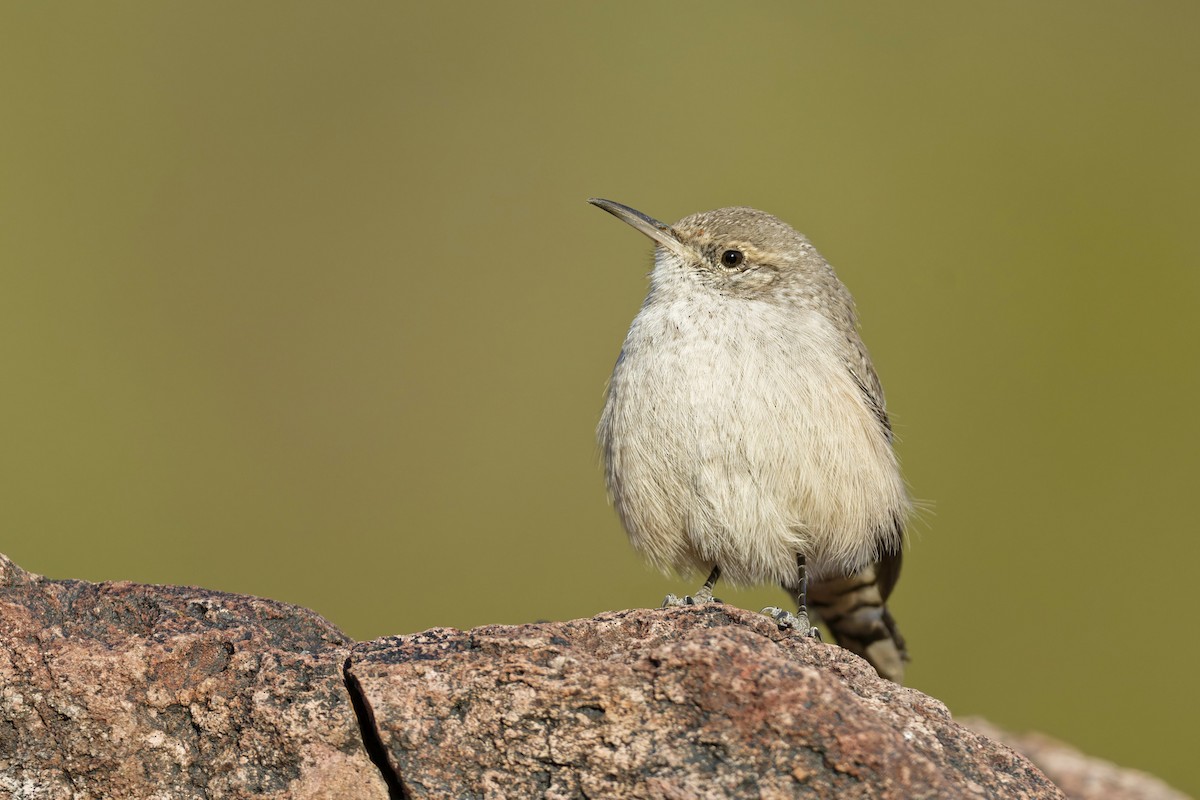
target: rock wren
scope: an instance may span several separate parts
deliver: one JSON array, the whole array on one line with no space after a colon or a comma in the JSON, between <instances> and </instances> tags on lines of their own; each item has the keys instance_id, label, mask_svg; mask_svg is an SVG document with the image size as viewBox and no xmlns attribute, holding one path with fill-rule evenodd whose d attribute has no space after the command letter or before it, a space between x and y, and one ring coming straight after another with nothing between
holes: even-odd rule
<instances>
[{"instance_id":1,"label":"rock wren","mask_svg":"<svg viewBox=\"0 0 1200 800\"><path fill-rule=\"evenodd\" d=\"M621 204L601 199L589 200L649 237L657 244L649 292L626 337L611 378L598 431L610 496L634 547L659 569L710 575L695 597L667 597L666 605L709 603L718 577L736 585L781 584L795 599L799 614L764 608L782 625L816 636L808 617L808 603L841 645L866 658L883 677L901 683L907 652L886 603L900 573L903 526L912 506L892 446L892 434L880 383L859 333L853 300L828 263L803 235L772 215L742 206L693 214L669 226Z\"/></svg>"}]
</instances>

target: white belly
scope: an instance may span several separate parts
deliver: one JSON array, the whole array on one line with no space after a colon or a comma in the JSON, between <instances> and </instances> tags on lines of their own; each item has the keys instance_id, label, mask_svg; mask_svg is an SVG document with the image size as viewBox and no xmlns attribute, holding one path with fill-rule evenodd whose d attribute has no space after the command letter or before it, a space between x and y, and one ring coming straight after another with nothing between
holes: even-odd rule
<instances>
[{"instance_id":1,"label":"white belly","mask_svg":"<svg viewBox=\"0 0 1200 800\"><path fill-rule=\"evenodd\" d=\"M811 577L851 572L900 544L898 526L910 504L889 441L842 358L847 343L826 319L815 312L782 314L768 303L692 297L687 306L664 302L645 308L635 321L613 376L599 433L614 503L635 547L659 568L704 572L719 563L723 579L740 585L794 580L797 553L806 554Z\"/></svg>"}]
</instances>

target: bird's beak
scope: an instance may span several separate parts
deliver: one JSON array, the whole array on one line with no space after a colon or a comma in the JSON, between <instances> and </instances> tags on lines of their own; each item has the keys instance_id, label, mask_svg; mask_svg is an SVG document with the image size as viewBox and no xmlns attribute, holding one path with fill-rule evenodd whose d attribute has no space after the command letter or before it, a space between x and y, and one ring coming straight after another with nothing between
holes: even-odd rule
<instances>
[{"instance_id":1,"label":"bird's beak","mask_svg":"<svg viewBox=\"0 0 1200 800\"><path fill-rule=\"evenodd\" d=\"M677 233L672 227L634 209L619 203L599 198L591 198L588 202L608 212L647 236L663 247L686 260L690 260L695 257L682 242Z\"/></svg>"}]
</instances>

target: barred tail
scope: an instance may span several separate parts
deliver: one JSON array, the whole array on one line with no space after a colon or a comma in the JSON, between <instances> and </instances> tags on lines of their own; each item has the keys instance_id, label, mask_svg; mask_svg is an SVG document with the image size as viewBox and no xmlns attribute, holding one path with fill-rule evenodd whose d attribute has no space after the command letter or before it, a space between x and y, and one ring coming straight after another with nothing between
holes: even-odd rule
<instances>
[{"instance_id":1,"label":"barred tail","mask_svg":"<svg viewBox=\"0 0 1200 800\"><path fill-rule=\"evenodd\" d=\"M897 683L903 683L904 665L909 659L905 643L885 603L899 576L902 555L897 551L851 575L812 583L808 587L808 605L829 629L839 645L865 658L881 676Z\"/></svg>"}]
</instances>

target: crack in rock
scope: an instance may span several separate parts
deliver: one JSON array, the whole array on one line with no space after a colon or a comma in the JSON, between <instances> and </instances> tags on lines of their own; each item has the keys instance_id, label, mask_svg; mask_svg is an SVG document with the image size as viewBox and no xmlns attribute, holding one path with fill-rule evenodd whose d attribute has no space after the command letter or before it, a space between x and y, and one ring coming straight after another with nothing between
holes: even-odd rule
<instances>
[{"instance_id":1,"label":"crack in rock","mask_svg":"<svg viewBox=\"0 0 1200 800\"><path fill-rule=\"evenodd\" d=\"M359 682L352 672L352 658L347 656L343 664L344 681L360 730L363 746L370 759L379 771L387 786L390 800L411 800L411 795L407 790L399 773L391 763L386 749L375 721L374 713Z\"/></svg>"}]
</instances>

